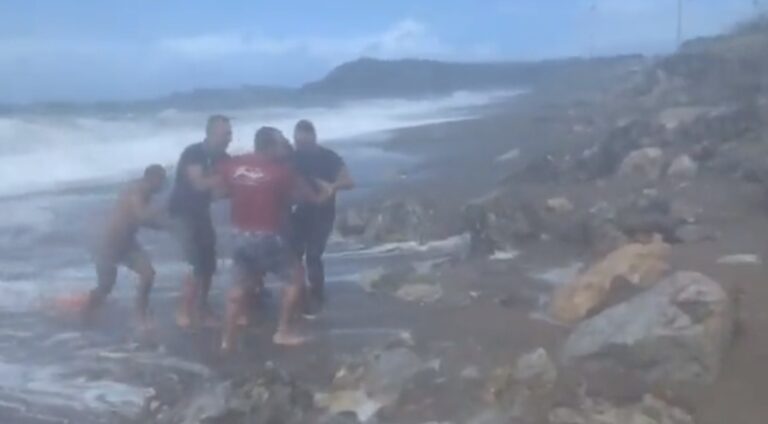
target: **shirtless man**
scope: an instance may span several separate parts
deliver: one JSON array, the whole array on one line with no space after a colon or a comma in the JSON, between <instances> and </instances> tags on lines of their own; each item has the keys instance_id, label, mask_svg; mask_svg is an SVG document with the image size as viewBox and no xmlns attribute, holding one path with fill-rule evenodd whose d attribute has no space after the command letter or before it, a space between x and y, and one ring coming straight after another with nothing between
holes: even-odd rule
<instances>
[{"instance_id":1,"label":"shirtless man","mask_svg":"<svg viewBox=\"0 0 768 424\"><path fill-rule=\"evenodd\" d=\"M163 189L166 179L166 171L161 165L152 165L146 168L143 178L130 182L120 194L116 203L97 242L94 257L98 280L98 286L89 293L84 310L84 318L89 321L95 312L104 302L116 283L117 270L120 265L125 266L139 276L139 284L136 308L140 330L147 330L150 324L148 314L149 295L154 281L155 272L149 257L139 244L136 237L141 226L158 229L162 227L162 213L158 210L152 209L150 205L152 197Z\"/></svg>"},{"instance_id":2,"label":"shirtless man","mask_svg":"<svg viewBox=\"0 0 768 424\"><path fill-rule=\"evenodd\" d=\"M265 273L272 273L284 283L279 324L272 341L280 345L298 345L306 340L296 332L293 323L299 307L304 283L304 273L298 259L287 243L285 228L288 217L288 208L297 200L320 203L327 200L331 193L329 188L323 186L317 192L309 188L304 179L298 177L292 168L285 161L285 138L279 130L265 126L257 132L255 139L255 153L247 154L232 158L222 170L224 186L231 200L232 223L236 232L234 253L235 281L229 292L222 348L225 352L233 349L239 320L247 313L248 297L254 286L260 284Z\"/></svg>"}]
</instances>

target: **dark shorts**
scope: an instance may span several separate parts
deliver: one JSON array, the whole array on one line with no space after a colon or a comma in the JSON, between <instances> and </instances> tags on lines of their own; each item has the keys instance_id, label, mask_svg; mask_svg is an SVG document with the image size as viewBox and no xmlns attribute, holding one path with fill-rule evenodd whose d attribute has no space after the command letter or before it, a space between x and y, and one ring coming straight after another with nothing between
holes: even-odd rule
<instances>
[{"instance_id":1,"label":"dark shorts","mask_svg":"<svg viewBox=\"0 0 768 424\"><path fill-rule=\"evenodd\" d=\"M216 235L212 221L208 218L191 219L189 218L177 218L174 222L174 232L181 246L185 261L192 266L195 276L201 278L211 278L215 272L217 267L216 248Z\"/></svg>"},{"instance_id":2,"label":"dark shorts","mask_svg":"<svg viewBox=\"0 0 768 424\"><path fill-rule=\"evenodd\" d=\"M96 268L98 280L98 287L97 291L105 295L110 293L116 282L117 272L118 266L124 266L138 274L143 276L155 273L150 258L146 252L135 240L116 250L103 247L97 247L93 254L94 262Z\"/></svg>"},{"instance_id":3,"label":"dark shorts","mask_svg":"<svg viewBox=\"0 0 768 424\"><path fill-rule=\"evenodd\" d=\"M233 260L236 270L256 279L261 277L268 273L276 275L287 284L290 283L292 267L297 263L284 238L277 234L257 232L255 233L236 233L234 237L234 245Z\"/></svg>"},{"instance_id":4,"label":"dark shorts","mask_svg":"<svg viewBox=\"0 0 768 424\"><path fill-rule=\"evenodd\" d=\"M291 215L291 247L299 257L310 256L315 256L320 257L324 253L326 246L334 227L335 217L335 209L326 207L319 208L310 206L298 206Z\"/></svg>"}]
</instances>

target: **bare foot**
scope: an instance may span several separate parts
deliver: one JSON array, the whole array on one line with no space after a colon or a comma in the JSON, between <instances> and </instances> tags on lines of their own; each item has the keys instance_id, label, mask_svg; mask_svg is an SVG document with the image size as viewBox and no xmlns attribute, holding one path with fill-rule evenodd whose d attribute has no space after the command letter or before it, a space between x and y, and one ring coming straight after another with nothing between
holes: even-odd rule
<instances>
[{"instance_id":1,"label":"bare foot","mask_svg":"<svg viewBox=\"0 0 768 424\"><path fill-rule=\"evenodd\" d=\"M223 341L221 345L220 350L223 355L229 355L233 353L234 352L234 348L231 342Z\"/></svg>"},{"instance_id":2,"label":"bare foot","mask_svg":"<svg viewBox=\"0 0 768 424\"><path fill-rule=\"evenodd\" d=\"M178 326L184 329L189 329L192 325L192 320L188 312L181 309L178 309L176 315L176 322Z\"/></svg>"},{"instance_id":3,"label":"bare foot","mask_svg":"<svg viewBox=\"0 0 768 424\"><path fill-rule=\"evenodd\" d=\"M251 320L248 314L242 314L237 320L237 325L241 327L246 327L250 326L251 322Z\"/></svg>"},{"instance_id":4,"label":"bare foot","mask_svg":"<svg viewBox=\"0 0 768 424\"><path fill-rule=\"evenodd\" d=\"M273 342L278 345L285 346L299 346L309 341L309 338L300 334L284 330L278 330L273 337Z\"/></svg>"}]
</instances>

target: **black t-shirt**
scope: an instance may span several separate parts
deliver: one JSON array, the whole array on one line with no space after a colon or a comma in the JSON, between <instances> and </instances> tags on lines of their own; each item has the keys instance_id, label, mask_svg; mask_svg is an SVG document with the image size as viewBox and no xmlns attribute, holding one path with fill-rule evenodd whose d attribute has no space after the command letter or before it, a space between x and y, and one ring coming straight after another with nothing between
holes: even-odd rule
<instances>
[{"instance_id":1,"label":"black t-shirt","mask_svg":"<svg viewBox=\"0 0 768 424\"><path fill-rule=\"evenodd\" d=\"M341 169L345 166L343 159L333 151L322 146L318 146L313 149L297 149L293 155L292 159L295 167L299 174L306 178L312 186L315 178L329 183L335 182ZM326 205L332 209L335 204L335 198Z\"/></svg>"},{"instance_id":2,"label":"black t-shirt","mask_svg":"<svg viewBox=\"0 0 768 424\"><path fill-rule=\"evenodd\" d=\"M186 218L208 218L210 214L211 192L207 190L199 190L194 187L187 175L187 168L192 165L197 165L201 166L205 175L210 175L218 161L225 158L226 154L214 156L207 149L202 141L187 147L181 155L176 168L176 175L173 189L170 198L169 208L171 216Z\"/></svg>"}]
</instances>

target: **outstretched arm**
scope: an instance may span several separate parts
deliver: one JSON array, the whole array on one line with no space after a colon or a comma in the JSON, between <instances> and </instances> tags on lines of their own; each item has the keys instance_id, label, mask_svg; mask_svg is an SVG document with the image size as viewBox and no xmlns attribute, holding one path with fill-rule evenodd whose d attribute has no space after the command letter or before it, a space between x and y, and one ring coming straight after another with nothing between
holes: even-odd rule
<instances>
[{"instance_id":1,"label":"outstretched arm","mask_svg":"<svg viewBox=\"0 0 768 424\"><path fill-rule=\"evenodd\" d=\"M196 164L191 164L186 167L185 174L192 185L196 190L203 191L213 191L216 187L218 183L216 175L206 176L202 165Z\"/></svg>"}]
</instances>

